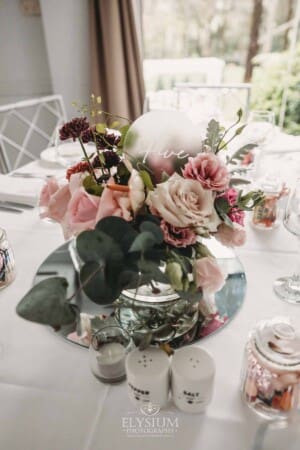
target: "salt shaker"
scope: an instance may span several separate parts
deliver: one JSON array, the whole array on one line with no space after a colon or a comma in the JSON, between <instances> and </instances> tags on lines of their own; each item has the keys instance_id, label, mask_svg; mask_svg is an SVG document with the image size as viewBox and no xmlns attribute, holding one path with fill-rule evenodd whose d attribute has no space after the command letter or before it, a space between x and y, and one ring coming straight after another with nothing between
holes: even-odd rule
<instances>
[{"instance_id":1,"label":"salt shaker","mask_svg":"<svg viewBox=\"0 0 300 450\"><path fill-rule=\"evenodd\" d=\"M241 385L242 397L250 408L260 415L266 418L285 418L291 411L295 410L300 406L299 399L300 377L300 332L295 330L288 318L276 318L259 322L250 334L245 351L244 363L242 373Z\"/></svg>"},{"instance_id":2,"label":"salt shaker","mask_svg":"<svg viewBox=\"0 0 300 450\"><path fill-rule=\"evenodd\" d=\"M183 347L175 352L171 365L171 386L174 404L182 411L189 413L199 413L204 412L212 397L215 372L215 364L213 359L209 353L202 349L197 347Z\"/></svg>"},{"instance_id":3,"label":"salt shaker","mask_svg":"<svg viewBox=\"0 0 300 450\"><path fill-rule=\"evenodd\" d=\"M156 347L149 347L144 350L136 349L129 353L126 360L126 370L129 398L137 406L142 406L146 403L150 403L153 405L157 405L161 408L167 404L169 395L169 359L166 353L162 350Z\"/></svg>"},{"instance_id":4,"label":"salt shaker","mask_svg":"<svg viewBox=\"0 0 300 450\"><path fill-rule=\"evenodd\" d=\"M7 239L6 233L4 229L0 228L0 289L2 289L9 285L13 281L15 277L15 263L13 253L10 245Z\"/></svg>"}]
</instances>

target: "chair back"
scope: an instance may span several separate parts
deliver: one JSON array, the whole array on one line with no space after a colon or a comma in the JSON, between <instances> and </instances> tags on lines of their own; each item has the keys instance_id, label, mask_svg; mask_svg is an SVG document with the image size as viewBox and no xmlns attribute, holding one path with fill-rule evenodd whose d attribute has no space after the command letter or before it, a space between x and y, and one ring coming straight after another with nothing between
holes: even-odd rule
<instances>
[{"instance_id":1,"label":"chair back","mask_svg":"<svg viewBox=\"0 0 300 450\"><path fill-rule=\"evenodd\" d=\"M39 98L30 99L6 105L0 106L0 173L8 173L26 164L31 161L38 159L42 150L54 144L58 127L66 120L66 114L63 100L61 95L52 95Z\"/></svg>"}]
</instances>

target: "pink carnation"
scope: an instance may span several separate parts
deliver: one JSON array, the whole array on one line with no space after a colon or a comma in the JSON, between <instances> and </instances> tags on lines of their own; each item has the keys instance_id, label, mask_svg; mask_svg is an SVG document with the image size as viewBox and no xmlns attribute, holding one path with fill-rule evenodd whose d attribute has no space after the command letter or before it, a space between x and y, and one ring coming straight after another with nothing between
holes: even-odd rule
<instances>
[{"instance_id":1,"label":"pink carnation","mask_svg":"<svg viewBox=\"0 0 300 450\"><path fill-rule=\"evenodd\" d=\"M242 226L244 226L244 224L245 212L242 210L236 207L235 208L231 208L231 209L228 214L228 216L231 220L233 222L238 224Z\"/></svg>"},{"instance_id":2,"label":"pink carnation","mask_svg":"<svg viewBox=\"0 0 300 450\"><path fill-rule=\"evenodd\" d=\"M215 259L211 257L205 257L195 260L193 268L194 280L197 287L208 293L212 293L216 292L222 288L224 284L224 276L219 267Z\"/></svg>"},{"instance_id":3,"label":"pink carnation","mask_svg":"<svg viewBox=\"0 0 300 450\"><path fill-rule=\"evenodd\" d=\"M240 225L236 224L234 228L232 228L227 225L223 223L218 227L217 232L215 234L216 239L218 240L224 245L229 247L240 246L244 245L244 244L246 240L246 233L245 231Z\"/></svg>"},{"instance_id":4,"label":"pink carnation","mask_svg":"<svg viewBox=\"0 0 300 450\"><path fill-rule=\"evenodd\" d=\"M164 236L164 241L167 243L172 245L176 247L185 247L193 244L197 241L197 236L195 232L190 228L179 228L167 223L166 221L162 220L160 226L163 232Z\"/></svg>"},{"instance_id":5,"label":"pink carnation","mask_svg":"<svg viewBox=\"0 0 300 450\"><path fill-rule=\"evenodd\" d=\"M236 203L238 196L238 192L237 190L233 188L229 188L222 194L218 197L225 198L223 199L227 200L227 201L230 206L234 206Z\"/></svg>"},{"instance_id":6,"label":"pink carnation","mask_svg":"<svg viewBox=\"0 0 300 450\"><path fill-rule=\"evenodd\" d=\"M203 188L216 191L223 191L228 187L230 176L226 167L222 161L213 153L201 153L195 157L189 157L188 162L184 167L182 174L186 178L197 180L202 184Z\"/></svg>"}]
</instances>

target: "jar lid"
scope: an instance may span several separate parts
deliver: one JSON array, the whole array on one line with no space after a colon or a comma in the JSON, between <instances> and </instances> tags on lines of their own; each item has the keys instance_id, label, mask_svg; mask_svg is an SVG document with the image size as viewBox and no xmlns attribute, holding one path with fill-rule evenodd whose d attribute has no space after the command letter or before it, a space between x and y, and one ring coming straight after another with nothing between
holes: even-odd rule
<instances>
[{"instance_id":1,"label":"jar lid","mask_svg":"<svg viewBox=\"0 0 300 450\"><path fill-rule=\"evenodd\" d=\"M152 303L160 303L172 301L176 299L180 299L179 294L174 291L172 287L168 284L156 282L152 282L152 285L149 284L140 286L138 289L130 289L122 291L122 296L135 300L143 302Z\"/></svg>"},{"instance_id":2,"label":"jar lid","mask_svg":"<svg viewBox=\"0 0 300 450\"><path fill-rule=\"evenodd\" d=\"M285 366L291 368L300 365L300 331L296 331L291 323L289 318L281 317L277 317L273 319L259 322L254 331L254 338L257 349L266 359L281 366Z\"/></svg>"}]
</instances>

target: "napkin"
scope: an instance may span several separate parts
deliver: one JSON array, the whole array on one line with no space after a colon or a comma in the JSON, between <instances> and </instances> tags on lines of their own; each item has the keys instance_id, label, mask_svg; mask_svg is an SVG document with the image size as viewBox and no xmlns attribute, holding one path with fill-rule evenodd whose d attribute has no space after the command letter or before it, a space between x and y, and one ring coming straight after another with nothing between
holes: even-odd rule
<instances>
[{"instance_id":1,"label":"napkin","mask_svg":"<svg viewBox=\"0 0 300 450\"><path fill-rule=\"evenodd\" d=\"M38 202L39 194L43 185L45 181L41 179L27 178L14 178L7 175L0 175L0 201L13 202L21 203L25 205L36 206Z\"/></svg>"}]
</instances>

